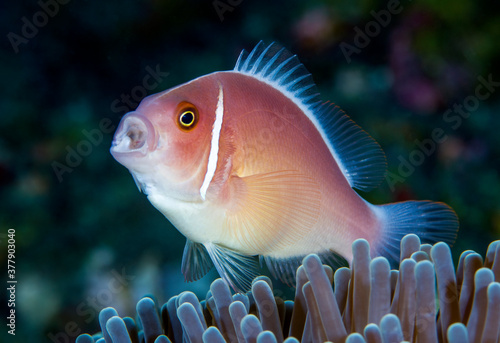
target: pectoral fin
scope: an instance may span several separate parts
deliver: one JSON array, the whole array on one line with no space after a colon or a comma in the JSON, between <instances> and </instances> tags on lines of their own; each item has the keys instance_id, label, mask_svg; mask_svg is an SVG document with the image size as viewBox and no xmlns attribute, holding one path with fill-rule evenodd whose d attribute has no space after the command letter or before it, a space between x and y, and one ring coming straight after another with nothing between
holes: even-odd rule
<instances>
[{"instance_id":1,"label":"pectoral fin","mask_svg":"<svg viewBox=\"0 0 500 343\"><path fill-rule=\"evenodd\" d=\"M226 231L234 239L238 240L240 245L257 254L265 254L285 249L302 238L312 230L320 215L321 201L321 194L319 186L313 179L296 171L279 171L240 178L234 175L231 180L231 198L232 207L229 207L226 218Z\"/></svg>"}]
</instances>

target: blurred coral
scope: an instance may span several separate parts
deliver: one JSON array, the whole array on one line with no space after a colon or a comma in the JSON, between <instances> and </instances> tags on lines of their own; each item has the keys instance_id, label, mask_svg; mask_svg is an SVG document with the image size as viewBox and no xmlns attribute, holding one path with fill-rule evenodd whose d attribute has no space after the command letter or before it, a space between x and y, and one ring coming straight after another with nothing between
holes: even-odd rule
<instances>
[{"instance_id":1,"label":"blurred coral","mask_svg":"<svg viewBox=\"0 0 500 343\"><path fill-rule=\"evenodd\" d=\"M370 258L368 242L361 239L354 242L352 247L354 256L351 268L339 268L335 273L314 254L305 257L297 272L295 301L285 301L276 294L269 277L260 276L253 281L251 293L232 295L228 286L221 278L213 282L205 300L200 302L192 292L184 292L165 303L159 310L154 300L146 296L137 303L138 321L128 317L121 318L113 307L102 309L99 319L103 334L92 336L86 334L78 336L77 343L103 342L112 343L137 342L271 342L383 342L498 342L500 335L500 240L490 244L484 260L480 255L470 250L463 252L455 271L449 246L440 242L433 246L422 244L416 235L406 235L401 242L400 270L390 270L389 262L384 257Z\"/></svg>"},{"instance_id":2,"label":"blurred coral","mask_svg":"<svg viewBox=\"0 0 500 343\"><path fill-rule=\"evenodd\" d=\"M315 50L320 50L332 45L335 39L335 21L330 9L327 7L319 7L317 8L313 8L306 12L304 14L292 29L294 35L300 43L301 47Z\"/></svg>"}]
</instances>

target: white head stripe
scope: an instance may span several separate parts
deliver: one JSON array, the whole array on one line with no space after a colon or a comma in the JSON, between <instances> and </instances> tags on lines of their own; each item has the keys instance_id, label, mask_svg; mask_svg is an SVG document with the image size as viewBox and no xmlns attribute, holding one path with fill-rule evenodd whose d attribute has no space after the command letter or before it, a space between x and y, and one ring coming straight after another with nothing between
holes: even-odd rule
<instances>
[{"instance_id":1,"label":"white head stripe","mask_svg":"<svg viewBox=\"0 0 500 343\"><path fill-rule=\"evenodd\" d=\"M207 189L213 178L216 170L218 158L219 144L220 134L222 126L224 112L223 95L223 90L221 86L219 86L219 90L218 101L215 114L215 120L213 126L211 143L211 147L208 159L207 170L205 175L204 180L200 189L200 194L203 200L205 200Z\"/></svg>"}]
</instances>

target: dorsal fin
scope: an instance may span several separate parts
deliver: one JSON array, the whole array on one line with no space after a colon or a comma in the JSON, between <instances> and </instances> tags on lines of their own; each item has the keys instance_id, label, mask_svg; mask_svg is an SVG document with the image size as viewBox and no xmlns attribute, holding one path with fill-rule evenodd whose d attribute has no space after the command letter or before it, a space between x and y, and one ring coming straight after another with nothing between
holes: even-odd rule
<instances>
[{"instance_id":1,"label":"dorsal fin","mask_svg":"<svg viewBox=\"0 0 500 343\"><path fill-rule=\"evenodd\" d=\"M351 186L364 191L368 191L378 186L385 176L386 168L386 161L384 153L376 141L350 119L342 110L330 103L323 103L311 76L295 55L273 43L267 46L262 41L249 53L242 51L235 66L234 71L253 77L274 87L295 103L313 123L325 142L347 180Z\"/></svg>"},{"instance_id":2,"label":"dorsal fin","mask_svg":"<svg viewBox=\"0 0 500 343\"><path fill-rule=\"evenodd\" d=\"M235 66L234 70L247 75L252 76L270 85L279 90L301 107L307 107L321 104L318 91L313 81L312 77L304 66L300 62L297 57L285 49L274 43L272 43L266 47L261 40L254 49L248 54L244 49L241 53Z\"/></svg>"}]
</instances>

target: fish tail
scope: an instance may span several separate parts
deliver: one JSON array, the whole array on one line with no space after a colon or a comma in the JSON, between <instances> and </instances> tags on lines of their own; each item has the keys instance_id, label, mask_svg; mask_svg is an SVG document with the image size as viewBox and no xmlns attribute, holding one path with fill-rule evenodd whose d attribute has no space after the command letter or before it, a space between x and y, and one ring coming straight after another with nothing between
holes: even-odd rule
<instances>
[{"instance_id":1,"label":"fish tail","mask_svg":"<svg viewBox=\"0 0 500 343\"><path fill-rule=\"evenodd\" d=\"M400 241L405 235L413 233L420 237L422 243L429 243L433 244L439 241L452 245L456 239L459 224L457 216L453 209L444 203L428 201L406 201L383 205L373 205L375 213L378 215L381 225L381 234L379 240L372 246L372 254L376 256L383 256L389 259L393 263L400 260Z\"/></svg>"}]
</instances>

